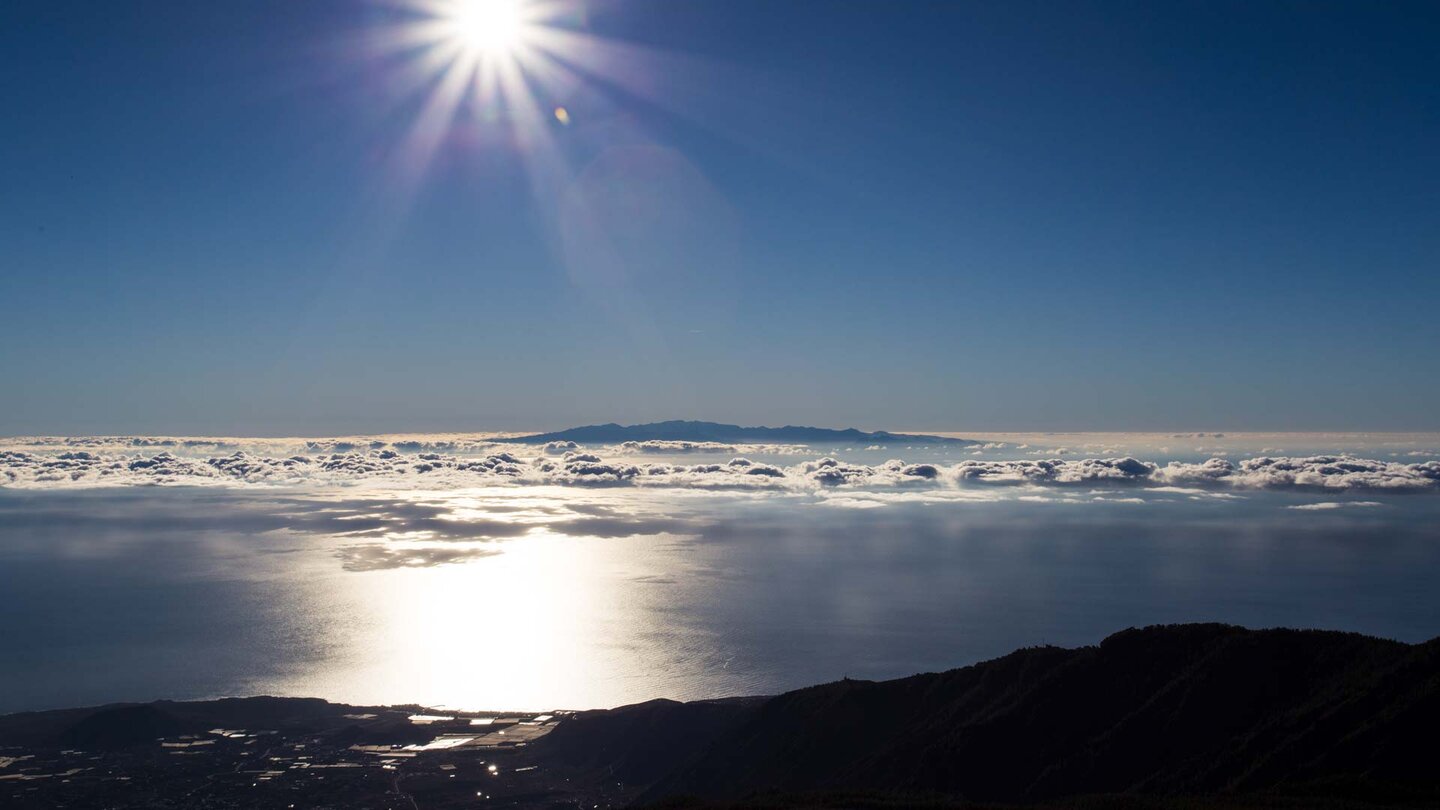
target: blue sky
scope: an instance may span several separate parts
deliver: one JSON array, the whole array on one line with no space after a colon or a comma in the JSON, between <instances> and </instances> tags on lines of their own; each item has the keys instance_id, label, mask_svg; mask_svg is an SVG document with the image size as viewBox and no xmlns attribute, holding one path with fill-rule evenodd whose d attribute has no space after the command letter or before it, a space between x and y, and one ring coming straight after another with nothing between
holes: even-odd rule
<instances>
[{"instance_id":1,"label":"blue sky","mask_svg":"<svg viewBox=\"0 0 1440 810\"><path fill-rule=\"evenodd\" d=\"M1440 15L1432 3L931 3L607 0L576 6L550 25L583 35L585 50L524 63L530 117L513 102L467 98L439 128L417 127L439 82L416 70L425 53L385 51L388 37L413 15L377 2L12 2L0 31L0 302L0 434L123 432L262 434L549 428L574 423L682 418L935 430L1440 429L1440 81Z\"/></svg>"}]
</instances>

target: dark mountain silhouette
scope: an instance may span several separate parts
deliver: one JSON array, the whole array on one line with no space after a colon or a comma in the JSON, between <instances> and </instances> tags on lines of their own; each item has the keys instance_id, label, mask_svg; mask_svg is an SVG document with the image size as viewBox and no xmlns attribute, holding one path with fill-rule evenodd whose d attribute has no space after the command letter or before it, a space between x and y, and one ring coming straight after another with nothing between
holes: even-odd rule
<instances>
[{"instance_id":1,"label":"dark mountain silhouette","mask_svg":"<svg viewBox=\"0 0 1440 810\"><path fill-rule=\"evenodd\" d=\"M60 741L70 747L88 749L104 749L121 747L153 741L158 738L186 733L195 730L190 723L154 705L137 705L113 708L100 711L85 718L61 734Z\"/></svg>"},{"instance_id":2,"label":"dark mountain silhouette","mask_svg":"<svg viewBox=\"0 0 1440 810\"><path fill-rule=\"evenodd\" d=\"M544 740L543 748L547 761L581 770L604 771L609 778L632 784L651 784L693 759L721 735L731 731L768 698L741 698L684 703L661 699L610 710L583 712L562 724Z\"/></svg>"},{"instance_id":3,"label":"dark mountain silhouette","mask_svg":"<svg viewBox=\"0 0 1440 810\"><path fill-rule=\"evenodd\" d=\"M682 795L721 800L779 792L860 791L868 795L938 796L985 802L1037 802L1094 794L1245 796L1269 793L1408 802L1440 807L1440 740L1440 639L1419 646L1336 632L1279 630L1253 631L1225 625L1182 625L1123 631L1092 648L1032 648L967 668L885 682L844 681L791 692L757 704L732 704L730 721L707 720L720 733L705 744L690 740L691 755L677 748L671 758L686 760L644 793L644 802ZM689 722L673 705L646 705L579 717L565 732L603 738L606 726L657 729ZM616 750L615 768L630 768L631 751Z\"/></svg>"},{"instance_id":4,"label":"dark mountain silhouette","mask_svg":"<svg viewBox=\"0 0 1440 810\"><path fill-rule=\"evenodd\" d=\"M90 708L57 710L0 715L0 745L64 746L88 749L111 749L155 743L156 738L201 733L214 727L261 728L299 732L340 730L349 733L351 724L345 714L369 710L380 713L379 719L366 725L370 733L384 732L387 737L401 737L408 731L413 739L429 739L434 734L405 722L405 712L391 708L357 707L329 703L320 699L259 696L194 702L159 701L143 704L116 704ZM384 721L393 714L394 723Z\"/></svg>"},{"instance_id":5,"label":"dark mountain silhouette","mask_svg":"<svg viewBox=\"0 0 1440 810\"><path fill-rule=\"evenodd\" d=\"M595 444L655 440L732 443L863 444L888 443L970 445L974 441L921 434L896 434L884 431L866 432L851 428L842 430L797 426L771 427L747 427L709 422L676 420L629 426L612 423L579 427L553 432L511 438L506 441L530 444L540 444L555 441L573 441L579 443Z\"/></svg>"},{"instance_id":6,"label":"dark mountain silhouette","mask_svg":"<svg viewBox=\"0 0 1440 810\"><path fill-rule=\"evenodd\" d=\"M846 680L769 697L680 703L665 700L568 716L548 735L512 752L552 780L554 789L586 796L603 784L610 795L668 807L757 808L981 808L1022 804L1032 808L1110 810L1297 810L1304 808L1440 807L1440 639L1415 646L1342 632L1245 629L1214 624L1155 627L1119 632L1093 648L1031 648L966 668L882 682ZM429 739L438 731L406 720L418 707L351 707L314 700L261 697L192 703L158 702L0 716L0 746L120 751L132 758L155 748L156 739L221 727L277 730L329 751L346 751L354 743L394 744ZM555 803L558 793L533 794L536 802Z\"/></svg>"}]
</instances>

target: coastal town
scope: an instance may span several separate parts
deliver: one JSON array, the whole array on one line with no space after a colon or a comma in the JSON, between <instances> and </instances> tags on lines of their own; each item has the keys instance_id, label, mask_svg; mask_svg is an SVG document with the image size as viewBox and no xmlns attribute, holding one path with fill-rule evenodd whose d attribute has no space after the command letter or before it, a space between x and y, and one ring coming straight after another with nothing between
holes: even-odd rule
<instances>
[{"instance_id":1,"label":"coastal town","mask_svg":"<svg viewBox=\"0 0 1440 810\"><path fill-rule=\"evenodd\" d=\"M36 732L37 744L0 746L0 805L12 808L97 808L126 806L204 808L244 807L417 809L463 807L609 807L625 801L624 787L557 769L533 756L529 747L565 721L566 713L497 715L413 709L343 707L321 703L328 710L299 717L283 717L271 727L218 727L161 735L145 741L134 737L148 726L186 726L149 704L99 711L43 741L45 733Z\"/></svg>"}]
</instances>

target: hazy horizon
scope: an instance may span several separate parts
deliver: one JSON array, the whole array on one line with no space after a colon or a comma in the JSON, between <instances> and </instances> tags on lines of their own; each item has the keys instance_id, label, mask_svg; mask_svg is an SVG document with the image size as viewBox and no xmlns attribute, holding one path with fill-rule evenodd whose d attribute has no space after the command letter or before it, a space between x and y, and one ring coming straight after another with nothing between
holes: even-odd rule
<instances>
[{"instance_id":1,"label":"hazy horizon","mask_svg":"<svg viewBox=\"0 0 1440 810\"><path fill-rule=\"evenodd\" d=\"M851 428L869 432L885 431L898 434L923 434L959 438L983 439L1022 436L1109 435L1132 436L1168 436L1181 437L1211 435L1264 437L1290 435L1313 436L1335 435L1344 436L1375 435L1406 436L1440 436L1440 429L1360 429L1338 428L1316 429L1234 429L1211 425L1130 429L1063 429L912 427L882 423L832 424L780 419L761 422L686 418L678 421L697 421L753 427L799 426L842 430ZM597 419L560 424L531 424L517 420L512 427L483 426L471 427L389 429L381 427L362 429L243 431L204 430L143 430L97 429L85 431L28 431L0 432L0 441L31 437L108 437L125 436L163 438L189 438L320 439L350 437L425 436L520 436L601 424L640 425L673 420L663 417L651 420Z\"/></svg>"}]
</instances>

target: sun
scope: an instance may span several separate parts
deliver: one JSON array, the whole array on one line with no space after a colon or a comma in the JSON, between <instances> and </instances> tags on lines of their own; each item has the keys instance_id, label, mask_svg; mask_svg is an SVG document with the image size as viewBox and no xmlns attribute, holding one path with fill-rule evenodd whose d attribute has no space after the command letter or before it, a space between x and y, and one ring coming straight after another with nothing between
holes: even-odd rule
<instances>
[{"instance_id":1,"label":"sun","mask_svg":"<svg viewBox=\"0 0 1440 810\"><path fill-rule=\"evenodd\" d=\"M408 206L428 168L441 149L456 151L481 147L513 148L538 186L542 178L560 177L569 167L556 142L561 130L579 126L581 107L574 106L572 98L596 70L622 84L625 77L608 66L624 48L589 32L583 0L371 0L378 5L388 5L393 13L379 14L373 34L364 38L364 47L396 74L397 86L410 88L404 98L419 97L389 164L397 192L389 198L394 206Z\"/></svg>"},{"instance_id":2,"label":"sun","mask_svg":"<svg viewBox=\"0 0 1440 810\"><path fill-rule=\"evenodd\" d=\"M453 0L448 17L453 30L453 36L468 49L481 54L499 56L510 54L523 44L527 26L527 3L523 0Z\"/></svg>"}]
</instances>

